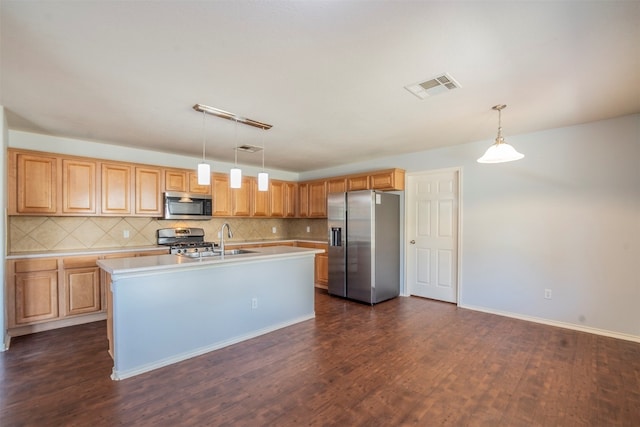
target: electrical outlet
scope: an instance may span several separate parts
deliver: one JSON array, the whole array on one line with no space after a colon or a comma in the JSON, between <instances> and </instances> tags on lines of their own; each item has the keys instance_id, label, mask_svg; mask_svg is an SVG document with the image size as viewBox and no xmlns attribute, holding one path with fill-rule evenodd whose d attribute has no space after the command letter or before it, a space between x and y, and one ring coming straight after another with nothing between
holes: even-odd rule
<instances>
[{"instance_id":1,"label":"electrical outlet","mask_svg":"<svg viewBox=\"0 0 640 427\"><path fill-rule=\"evenodd\" d=\"M307 226L306 228L306 232L309 233L310 233L310 226Z\"/></svg>"},{"instance_id":2,"label":"electrical outlet","mask_svg":"<svg viewBox=\"0 0 640 427\"><path fill-rule=\"evenodd\" d=\"M255 296L251 301L251 308L253 309L257 309L258 307L258 300Z\"/></svg>"},{"instance_id":3,"label":"electrical outlet","mask_svg":"<svg viewBox=\"0 0 640 427\"><path fill-rule=\"evenodd\" d=\"M272 233L275 234L276 232L276 227L272 227Z\"/></svg>"},{"instance_id":4,"label":"electrical outlet","mask_svg":"<svg viewBox=\"0 0 640 427\"><path fill-rule=\"evenodd\" d=\"M545 289L544 292L544 298L547 299L552 299L552 290L550 289Z\"/></svg>"},{"instance_id":5,"label":"electrical outlet","mask_svg":"<svg viewBox=\"0 0 640 427\"><path fill-rule=\"evenodd\" d=\"M129 230L123 230L123 238L128 239L130 237L130 233Z\"/></svg>"}]
</instances>

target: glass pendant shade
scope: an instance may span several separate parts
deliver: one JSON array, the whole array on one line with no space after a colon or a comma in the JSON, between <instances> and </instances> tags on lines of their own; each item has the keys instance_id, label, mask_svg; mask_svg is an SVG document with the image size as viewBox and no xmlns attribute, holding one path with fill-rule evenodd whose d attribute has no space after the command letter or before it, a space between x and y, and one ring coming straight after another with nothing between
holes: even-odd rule
<instances>
[{"instance_id":1,"label":"glass pendant shade","mask_svg":"<svg viewBox=\"0 0 640 427\"><path fill-rule=\"evenodd\" d=\"M237 188L235 189L241 188L242 182L242 172L240 168L235 167L230 170L230 187L233 188Z\"/></svg>"},{"instance_id":2,"label":"glass pendant shade","mask_svg":"<svg viewBox=\"0 0 640 427\"><path fill-rule=\"evenodd\" d=\"M501 118L501 111L507 106L503 104L498 104L491 109L498 111L499 118L498 125L498 131L497 136L493 145L489 147L483 156L476 161L479 163L500 163L518 160L523 158L524 155L516 151L514 147L504 142L504 139L502 135Z\"/></svg>"},{"instance_id":3,"label":"glass pendant shade","mask_svg":"<svg viewBox=\"0 0 640 427\"><path fill-rule=\"evenodd\" d=\"M258 191L268 191L268 187L269 179L268 173L264 172L260 172L259 174L258 172Z\"/></svg>"},{"instance_id":4,"label":"glass pendant shade","mask_svg":"<svg viewBox=\"0 0 640 427\"><path fill-rule=\"evenodd\" d=\"M482 163L499 163L513 161L518 160L524 158L524 155L516 151L514 147L507 143L503 142L497 142L489 147L483 156L476 161Z\"/></svg>"},{"instance_id":5,"label":"glass pendant shade","mask_svg":"<svg viewBox=\"0 0 640 427\"><path fill-rule=\"evenodd\" d=\"M210 185L210 177L211 177L209 164L202 162L198 164L197 169L197 175L198 179L197 180L199 185Z\"/></svg>"}]
</instances>

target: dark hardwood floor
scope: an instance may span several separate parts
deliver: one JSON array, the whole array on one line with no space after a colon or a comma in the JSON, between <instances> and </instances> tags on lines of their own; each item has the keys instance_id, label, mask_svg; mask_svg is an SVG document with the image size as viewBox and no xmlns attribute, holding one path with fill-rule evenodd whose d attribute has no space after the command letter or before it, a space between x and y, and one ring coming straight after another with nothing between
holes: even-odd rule
<instances>
[{"instance_id":1,"label":"dark hardwood floor","mask_svg":"<svg viewBox=\"0 0 640 427\"><path fill-rule=\"evenodd\" d=\"M567 330L457 308L453 305L416 298L398 298L372 307L327 296L326 292L316 291L316 319L293 326L171 366L118 382L110 380L111 360L106 351L106 323L101 322L14 338L10 350L0 354L0 426L267 426L335 425L344 426L640 426L640 344Z\"/></svg>"}]
</instances>

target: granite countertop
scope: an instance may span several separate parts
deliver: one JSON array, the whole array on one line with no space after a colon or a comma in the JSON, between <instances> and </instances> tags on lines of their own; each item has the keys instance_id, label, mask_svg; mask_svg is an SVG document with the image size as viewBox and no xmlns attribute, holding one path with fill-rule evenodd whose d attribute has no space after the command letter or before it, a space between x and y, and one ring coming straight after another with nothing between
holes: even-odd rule
<instances>
[{"instance_id":1,"label":"granite countertop","mask_svg":"<svg viewBox=\"0 0 640 427\"><path fill-rule=\"evenodd\" d=\"M163 255L138 257L103 259L97 261L98 266L113 276L144 274L149 274L180 269L191 269L195 267L209 267L269 259L305 256L323 252L322 250L287 246L272 246L264 248L256 248L247 253L232 255L218 255L199 258L193 258L176 255Z\"/></svg>"}]
</instances>

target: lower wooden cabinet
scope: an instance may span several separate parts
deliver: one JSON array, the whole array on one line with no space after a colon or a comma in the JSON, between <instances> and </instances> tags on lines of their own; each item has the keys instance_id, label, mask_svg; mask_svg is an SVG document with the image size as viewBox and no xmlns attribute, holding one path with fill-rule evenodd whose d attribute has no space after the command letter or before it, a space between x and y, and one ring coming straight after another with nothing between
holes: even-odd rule
<instances>
[{"instance_id":1,"label":"lower wooden cabinet","mask_svg":"<svg viewBox=\"0 0 640 427\"><path fill-rule=\"evenodd\" d=\"M101 271L95 262L100 257L126 257L167 254L169 249L164 250L115 253L106 255L61 257L57 258L31 258L8 260L6 264L6 275L7 315L9 334L14 336L83 323L106 319L107 288L110 281L107 274Z\"/></svg>"},{"instance_id":2,"label":"lower wooden cabinet","mask_svg":"<svg viewBox=\"0 0 640 427\"><path fill-rule=\"evenodd\" d=\"M295 246L316 249L323 249L325 253L316 254L315 259L315 283L317 287L326 289L328 286L328 244L325 243L298 241Z\"/></svg>"},{"instance_id":3,"label":"lower wooden cabinet","mask_svg":"<svg viewBox=\"0 0 640 427\"><path fill-rule=\"evenodd\" d=\"M7 281L9 288L7 293L9 297L9 327L44 321L57 318L59 314L57 263L56 259L20 260L13 265L15 273L12 281Z\"/></svg>"},{"instance_id":4,"label":"lower wooden cabinet","mask_svg":"<svg viewBox=\"0 0 640 427\"><path fill-rule=\"evenodd\" d=\"M97 258L64 258L63 263L64 289L64 303L62 306L62 316L70 316L82 314L99 312L103 309L101 301L102 299L99 269L96 264Z\"/></svg>"},{"instance_id":5,"label":"lower wooden cabinet","mask_svg":"<svg viewBox=\"0 0 640 427\"><path fill-rule=\"evenodd\" d=\"M328 288L328 256L325 252L325 254L317 254L315 258L315 280L316 284L320 285L320 287Z\"/></svg>"}]
</instances>

